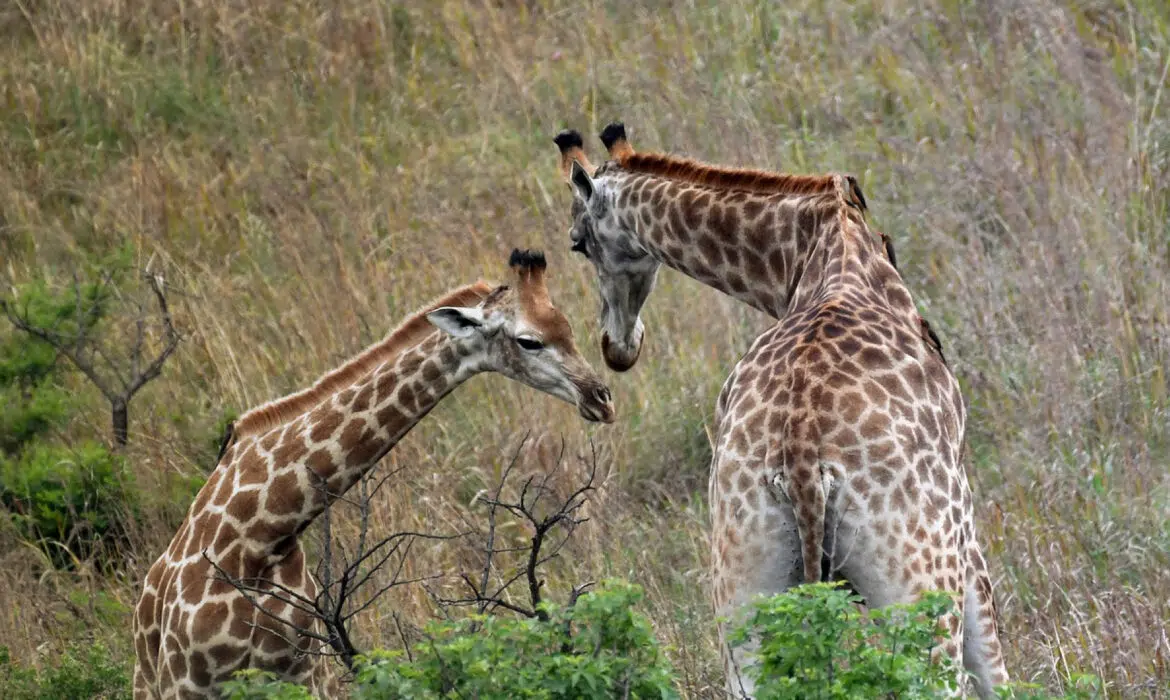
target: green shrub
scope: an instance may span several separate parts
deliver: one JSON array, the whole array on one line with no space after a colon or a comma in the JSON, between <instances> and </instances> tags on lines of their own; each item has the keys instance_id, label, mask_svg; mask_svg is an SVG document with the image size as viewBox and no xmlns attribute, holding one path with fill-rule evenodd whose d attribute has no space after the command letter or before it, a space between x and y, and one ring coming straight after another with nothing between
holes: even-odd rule
<instances>
[{"instance_id":1,"label":"green shrub","mask_svg":"<svg viewBox=\"0 0 1170 700\"><path fill-rule=\"evenodd\" d=\"M36 445L25 449L17 457L0 461L0 502L11 514L22 536L39 544L57 566L69 566L73 557L84 558L109 554L125 536L124 519L134 513L135 498L122 458L98 444L84 444L76 448Z\"/></svg>"},{"instance_id":2,"label":"green shrub","mask_svg":"<svg viewBox=\"0 0 1170 700\"><path fill-rule=\"evenodd\" d=\"M57 664L40 670L13 662L6 647L0 646L0 696L8 700L89 700L93 699L114 700L129 699L131 695L130 674L125 666L112 660L104 646L94 645L83 648L73 646L59 656Z\"/></svg>"},{"instance_id":3,"label":"green shrub","mask_svg":"<svg viewBox=\"0 0 1170 700\"><path fill-rule=\"evenodd\" d=\"M15 454L25 445L64 420L69 411L69 398L67 392L54 386L48 381L42 381L32 385L12 384L6 385L0 384L0 454Z\"/></svg>"},{"instance_id":4,"label":"green shrub","mask_svg":"<svg viewBox=\"0 0 1170 700\"><path fill-rule=\"evenodd\" d=\"M312 696L304 686L282 681L273 673L254 669L246 669L235 674L235 679L224 684L223 693L225 700L312 700Z\"/></svg>"},{"instance_id":5,"label":"green shrub","mask_svg":"<svg viewBox=\"0 0 1170 700\"><path fill-rule=\"evenodd\" d=\"M432 623L426 631L427 640L412 648L413 661L403 652L377 652L360 660L352 695L355 700L383 700L391 698L430 698L473 697L481 700L526 698L546 700L619 697L660 699L677 697L674 675L651 630L648 620L633 609L643 596L640 588L627 584L611 582L580 598L572 608L548 605L549 621L490 616ZM276 681L272 676L254 671L242 674L229 686L227 697L233 700L299 700L305 696L298 687Z\"/></svg>"},{"instance_id":6,"label":"green shrub","mask_svg":"<svg viewBox=\"0 0 1170 700\"><path fill-rule=\"evenodd\" d=\"M55 350L45 342L31 338L17 331L10 331L0 342L0 385L21 384L33 384L49 376L55 367L57 354Z\"/></svg>"},{"instance_id":7,"label":"green shrub","mask_svg":"<svg viewBox=\"0 0 1170 700\"><path fill-rule=\"evenodd\" d=\"M799 586L783 594L757 601L749 620L732 634L732 645L742 645L750 639L759 643L756 664L745 669L757 682L756 700L875 698L898 698L902 700L931 700L948 697L961 672L947 656L931 660L939 618L954 607L949 596L936 592L928 593L912 604L894 606L863 612L859 606L863 599L832 582ZM1016 700L1083 700L1102 696L1099 680L1089 675L1074 676L1071 690L1066 696L1051 696L1035 685L1013 685L999 689L1000 697Z\"/></svg>"},{"instance_id":8,"label":"green shrub","mask_svg":"<svg viewBox=\"0 0 1170 700\"><path fill-rule=\"evenodd\" d=\"M126 260L130 254L128 247L103 257L92 265L95 271L109 268L108 277L101 281L78 283L72 289L52 290L46 281L37 281L21 286L17 296L3 300L11 313L36 327L65 338L73 338L91 332L107 312L112 299L109 280L114 279L127 264ZM55 352L49 344L13 329L13 333L0 346L0 383L7 383L21 379L36 379L49 375L55 362Z\"/></svg>"},{"instance_id":9,"label":"green shrub","mask_svg":"<svg viewBox=\"0 0 1170 700\"><path fill-rule=\"evenodd\" d=\"M0 336L0 453L14 454L25 444L61 421L68 414L67 393L50 382L56 366L57 352L48 344L13 329ZM30 298L27 308L32 316L54 325L61 323L64 311L49 304L39 288L29 287Z\"/></svg>"},{"instance_id":10,"label":"green shrub","mask_svg":"<svg viewBox=\"0 0 1170 700\"><path fill-rule=\"evenodd\" d=\"M460 621L433 623L427 630L428 640L414 648L412 662L402 652L376 653L366 660L357 675L358 697L367 700L404 697L421 698L471 697L484 699L537 698L544 700L580 698L677 698L673 675L646 619L632 608L643 596L640 588L627 584L611 583L579 599L573 608L548 606L549 621L489 616Z\"/></svg>"},{"instance_id":11,"label":"green shrub","mask_svg":"<svg viewBox=\"0 0 1170 700\"><path fill-rule=\"evenodd\" d=\"M632 609L642 596L638 587L612 581L568 609L548 605L549 622L491 616L434 623L427 628L427 640L412 649L412 660L403 651L377 652L360 659L352 691L353 700L476 698L482 700L521 698L548 700L575 698L677 698L676 680L645 618ZM750 620L733 634L733 645L758 640L757 664L747 669L757 680L756 699L897 698L901 700L934 700L946 697L960 677L949 660L931 661L938 618L953 606L946 594L930 593L914 604L860 612L859 598L833 584L809 584L757 602ZM279 681L272 674L251 670L239 673L226 689L229 700L304 700L310 697L303 687ZM1014 685L1000 690L1000 697L1013 700L1084 700L1104 696L1100 681L1093 676L1073 676L1069 694L1055 697L1032 685Z\"/></svg>"},{"instance_id":12,"label":"green shrub","mask_svg":"<svg viewBox=\"0 0 1170 700\"><path fill-rule=\"evenodd\" d=\"M0 335L0 452L13 455L52 427L62 422L69 413L70 405L68 393L54 382L54 375L61 370L57 351L48 343L13 327L8 327ZM43 281L23 285L15 299L0 299L5 310L39 328L65 338L75 338L90 332L104 314L109 301L109 290L101 284L92 283L80 284L71 291L53 293Z\"/></svg>"},{"instance_id":13,"label":"green shrub","mask_svg":"<svg viewBox=\"0 0 1170 700\"><path fill-rule=\"evenodd\" d=\"M921 698L941 697L959 678L948 658L932 663L930 656L939 617L954 605L945 594L930 593L913 605L882 608L862 613L858 606L862 599L830 582L798 587L787 593L758 601L748 622L732 635L732 645L742 645L750 639L758 643L757 663L744 670L757 681L757 697L762 700L874 697Z\"/></svg>"}]
</instances>

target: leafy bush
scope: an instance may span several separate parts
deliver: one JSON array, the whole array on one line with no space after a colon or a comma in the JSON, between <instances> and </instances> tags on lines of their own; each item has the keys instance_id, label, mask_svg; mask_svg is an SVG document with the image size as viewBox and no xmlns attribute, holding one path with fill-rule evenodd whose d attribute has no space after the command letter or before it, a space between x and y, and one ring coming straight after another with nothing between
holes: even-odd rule
<instances>
[{"instance_id":1,"label":"leafy bush","mask_svg":"<svg viewBox=\"0 0 1170 700\"><path fill-rule=\"evenodd\" d=\"M0 452L14 454L23 446L62 420L67 414L67 394L52 383L51 376L56 366L57 352L48 344L15 331L0 336ZM41 288L31 286L24 290L28 293L27 306L30 314L46 324L58 325L69 320L67 310L52 304Z\"/></svg>"},{"instance_id":2,"label":"leafy bush","mask_svg":"<svg viewBox=\"0 0 1170 700\"><path fill-rule=\"evenodd\" d=\"M313 700L312 696L304 686L282 681L273 673L256 669L245 669L235 674L235 679L224 684L223 695L226 700Z\"/></svg>"},{"instance_id":3,"label":"leafy bush","mask_svg":"<svg viewBox=\"0 0 1170 700\"><path fill-rule=\"evenodd\" d=\"M32 385L12 384L6 385L0 384L0 454L15 454L25 445L61 422L68 414L68 396L65 391L54 386L48 381L42 381Z\"/></svg>"},{"instance_id":4,"label":"leafy bush","mask_svg":"<svg viewBox=\"0 0 1170 700\"><path fill-rule=\"evenodd\" d=\"M598 591L580 598L572 608L546 606L550 620L479 617L454 623L434 623L427 629L428 641L415 648L413 662L402 652L378 653L368 658L356 676L361 698L369 699L390 697L441 698L447 697L568 699L573 698L676 698L673 675L646 619L632 608L643 597L640 587L611 582Z\"/></svg>"},{"instance_id":5,"label":"leafy bush","mask_svg":"<svg viewBox=\"0 0 1170 700\"><path fill-rule=\"evenodd\" d=\"M92 282L80 283L70 290L53 292L43 280L22 286L14 299L4 299L5 310L45 330L68 337L74 337L92 330L105 314L110 302L110 290L106 284ZM48 342L14 331L0 342L0 383L33 382L48 377L55 368L57 353ZM118 257L103 258L112 265L117 264Z\"/></svg>"},{"instance_id":6,"label":"leafy bush","mask_svg":"<svg viewBox=\"0 0 1170 700\"><path fill-rule=\"evenodd\" d=\"M541 698L677 698L677 680L651 632L648 621L632 609L642 596L639 587L612 581L569 608L547 606L549 621L489 616L433 623L427 630L427 641L412 648L412 660L403 651L376 652L360 660L352 692L353 700L387 700L393 698ZM902 700L933 700L947 697L959 677L949 660L931 661L938 617L950 609L952 602L944 593L930 593L914 604L860 612L859 598L833 584L809 584L757 602L750 620L733 634L733 644L758 641L757 664L747 670L757 679L757 700L853 698L898 698ZM311 697L303 687L279 681L273 674L252 670L241 672L226 690L228 700L306 700ZM1000 697L1013 700L1086 700L1104 695L1099 680L1091 676L1074 676L1067 696L1051 696L1036 686L1016 685L1000 689Z\"/></svg>"},{"instance_id":7,"label":"leafy bush","mask_svg":"<svg viewBox=\"0 0 1170 700\"><path fill-rule=\"evenodd\" d=\"M740 646L750 640L758 642L757 662L744 670L757 681L757 697L762 700L874 697L926 698L943 697L959 678L949 658L931 662L938 618L954 605L945 594L931 593L912 605L896 606L861 612L859 597L831 582L802 586L780 595L758 601L748 622L733 633L731 643Z\"/></svg>"},{"instance_id":8,"label":"leafy bush","mask_svg":"<svg viewBox=\"0 0 1170 700\"><path fill-rule=\"evenodd\" d=\"M927 593L914 603L861 612L862 599L833 582L802 585L783 594L759 600L750 619L732 634L732 645L741 645L750 640L760 643L756 653L758 663L745 669L757 682L756 693L757 700L824 699L873 697L925 700L948 697L961 672L947 656L931 660L939 618L954 607L949 595L937 592ZM1017 700L1067 699L1080 700L1102 696L1099 680L1092 676L1074 676L1071 689L1066 696L1051 696L1035 685L1013 685L999 689L999 697Z\"/></svg>"},{"instance_id":9,"label":"leafy bush","mask_svg":"<svg viewBox=\"0 0 1170 700\"><path fill-rule=\"evenodd\" d=\"M88 443L75 448L35 445L24 450L14 459L0 459L0 504L9 510L22 536L39 544L57 566L69 566L73 556L81 558L109 553L123 538L125 532L123 520L134 508L134 490L128 487L129 476L124 467L123 459L100 445Z\"/></svg>"},{"instance_id":10,"label":"leafy bush","mask_svg":"<svg viewBox=\"0 0 1170 700\"><path fill-rule=\"evenodd\" d=\"M428 698L473 697L481 699L529 698L545 700L624 697L633 698L676 698L675 679L645 617L633 610L643 595L639 587L611 581L569 607L545 605L549 620L487 616L433 623L426 629L427 641L412 648L412 660L402 651L378 652L360 660L352 695L355 700L380 700L388 698ZM232 700L299 700L308 696L296 686L276 681L272 676L251 671L231 683L226 696Z\"/></svg>"},{"instance_id":11,"label":"leafy bush","mask_svg":"<svg viewBox=\"0 0 1170 700\"><path fill-rule=\"evenodd\" d=\"M56 351L45 342L10 332L0 343L0 385L20 383L32 384L46 377L54 370L56 359Z\"/></svg>"},{"instance_id":12,"label":"leafy bush","mask_svg":"<svg viewBox=\"0 0 1170 700\"><path fill-rule=\"evenodd\" d=\"M104 646L94 645L85 648L73 647L60 656L57 665L40 670L13 662L6 647L0 647L0 696L8 700L86 700L95 699L114 700L129 699L131 695L130 674L125 666L112 660Z\"/></svg>"},{"instance_id":13,"label":"leafy bush","mask_svg":"<svg viewBox=\"0 0 1170 700\"><path fill-rule=\"evenodd\" d=\"M121 518L134 507L133 491L127 487L123 460L98 444L87 443L72 448L48 444L42 435L65 420L75 406L67 390L54 381L61 369L56 351L49 343L15 330L0 337L0 504L8 511L21 536L37 543L57 566L70 566L72 560L110 552L125 534ZM95 283L79 283L69 292L53 293L44 282L25 285L14 300L4 300L5 309L51 332L74 336L92 329L106 311L110 289Z\"/></svg>"}]
</instances>

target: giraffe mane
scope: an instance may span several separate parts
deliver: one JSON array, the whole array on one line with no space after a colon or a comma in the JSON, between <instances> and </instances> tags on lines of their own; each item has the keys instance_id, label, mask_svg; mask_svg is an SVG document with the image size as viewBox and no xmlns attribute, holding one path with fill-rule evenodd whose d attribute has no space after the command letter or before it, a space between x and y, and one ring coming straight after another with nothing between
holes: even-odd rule
<instances>
[{"instance_id":1,"label":"giraffe mane","mask_svg":"<svg viewBox=\"0 0 1170 700\"><path fill-rule=\"evenodd\" d=\"M720 189L743 190L761 194L811 195L834 193L838 187L838 175L805 175L781 173L759 169L718 166L692 159L661 153L635 152L631 149L618 155L613 162L627 172L651 175ZM868 209L865 198L855 177L851 175L844 175L848 191L841 193L847 204L864 212Z\"/></svg>"},{"instance_id":2,"label":"giraffe mane","mask_svg":"<svg viewBox=\"0 0 1170 700\"><path fill-rule=\"evenodd\" d=\"M480 281L452 291L431 301L411 315L382 340L370 346L340 366L323 375L310 387L258 406L246 412L227 427L221 446L220 459L231 442L242 437L264 432L296 418L321 403L324 399L353 384L384 363L395 358L403 351L416 345L437 330L425 316L430 312L443 306L475 306L493 293L493 287L486 282Z\"/></svg>"}]
</instances>

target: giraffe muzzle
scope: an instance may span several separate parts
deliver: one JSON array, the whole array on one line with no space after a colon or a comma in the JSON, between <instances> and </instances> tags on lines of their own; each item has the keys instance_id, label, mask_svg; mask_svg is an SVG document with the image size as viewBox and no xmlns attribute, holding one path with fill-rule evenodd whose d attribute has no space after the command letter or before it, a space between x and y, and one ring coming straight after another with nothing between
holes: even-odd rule
<instances>
[{"instance_id":1,"label":"giraffe muzzle","mask_svg":"<svg viewBox=\"0 0 1170 700\"><path fill-rule=\"evenodd\" d=\"M586 421L606 423L613 423L616 417L616 412L610 391L606 386L601 385L590 388L581 388L581 399L578 404L579 413Z\"/></svg>"},{"instance_id":2,"label":"giraffe muzzle","mask_svg":"<svg viewBox=\"0 0 1170 700\"><path fill-rule=\"evenodd\" d=\"M610 369L616 372L626 372L634 366L640 357L644 335L639 336L636 343L631 346L613 342L608 333L604 332L601 340L603 357L606 364Z\"/></svg>"}]
</instances>

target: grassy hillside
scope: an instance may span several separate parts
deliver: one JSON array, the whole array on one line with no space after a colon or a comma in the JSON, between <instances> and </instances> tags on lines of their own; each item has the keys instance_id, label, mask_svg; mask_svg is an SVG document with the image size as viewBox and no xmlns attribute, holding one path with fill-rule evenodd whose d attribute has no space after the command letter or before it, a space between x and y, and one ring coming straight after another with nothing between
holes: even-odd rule
<instances>
[{"instance_id":1,"label":"grassy hillside","mask_svg":"<svg viewBox=\"0 0 1170 700\"><path fill-rule=\"evenodd\" d=\"M1170 94L1170 8L1159 0L1039 2L941 0L676 2L207 0L43 0L0 7L0 274L5 296L33 281L65 286L77 269L114 255L164 271L184 343L131 407L130 471L142 501L118 570L54 569L10 527L0 527L0 639L17 658L37 664L71 640L95 638L129 658L128 616L141 576L172 535L200 478L211 468L222 418L302 386L378 337L418 303L478 276L501 281L513 246L545 247L555 301L570 315L589 359L600 364L593 269L567 250L569 193L558 178L552 135L567 125L593 135L612 118L624 119L636 147L800 172L847 170L861 178L876 227L894 237L904 277L945 345L972 408L966 459L978 502L979 534L992 565L1012 676L1059 689L1073 672L1098 673L1117 697L1160 696L1170 684L1170 401ZM439 530L475 516L468 503L530 432L521 467L548 468L564 438L568 479L593 439L606 479L568 556L556 565L550 588L616 574L647 587L647 608L694 698L721 684L707 592L706 433L721 380L768 320L673 272L665 272L646 312L648 346L637 370L611 379L620 417L611 427L586 427L571 408L495 377L478 378L452 396L386 460L406 471L378 500L378 528ZM396 619L418 625L432 613L430 598L418 588L389 595L356 626L363 645L395 645ZM65 446L110 437L105 403L79 373L61 375L79 409L50 439ZM419 574L456 570L470 554L459 544L417 546L410 565Z\"/></svg>"}]
</instances>

